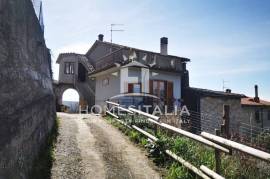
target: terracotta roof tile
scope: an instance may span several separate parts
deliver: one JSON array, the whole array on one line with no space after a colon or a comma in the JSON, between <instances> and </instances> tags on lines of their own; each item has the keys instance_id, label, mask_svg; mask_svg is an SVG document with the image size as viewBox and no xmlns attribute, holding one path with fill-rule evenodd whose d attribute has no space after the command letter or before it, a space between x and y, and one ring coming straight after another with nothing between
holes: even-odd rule
<instances>
[{"instance_id":1,"label":"terracotta roof tile","mask_svg":"<svg viewBox=\"0 0 270 179\"><path fill-rule=\"evenodd\" d=\"M270 102L263 100L260 99L259 102L257 102L253 99L255 98L247 97L246 98L242 98L241 100L241 104L243 105L258 106L270 106Z\"/></svg>"}]
</instances>

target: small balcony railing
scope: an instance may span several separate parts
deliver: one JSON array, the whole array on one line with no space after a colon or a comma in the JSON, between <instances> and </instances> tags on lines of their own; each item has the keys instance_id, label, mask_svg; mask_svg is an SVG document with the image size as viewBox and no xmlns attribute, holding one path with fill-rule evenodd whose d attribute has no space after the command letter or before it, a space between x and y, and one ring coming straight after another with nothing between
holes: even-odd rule
<instances>
[{"instance_id":1,"label":"small balcony railing","mask_svg":"<svg viewBox=\"0 0 270 179\"><path fill-rule=\"evenodd\" d=\"M115 51L108 55L99 59L95 64L95 70L98 71L106 69L112 66L116 63L120 64L125 64L131 61L132 59L137 61L143 64L148 66L153 69L154 69L179 72L182 71L182 62L180 58L172 56L168 56L162 55L155 53L136 49L132 49L124 47L116 51Z\"/></svg>"}]
</instances>

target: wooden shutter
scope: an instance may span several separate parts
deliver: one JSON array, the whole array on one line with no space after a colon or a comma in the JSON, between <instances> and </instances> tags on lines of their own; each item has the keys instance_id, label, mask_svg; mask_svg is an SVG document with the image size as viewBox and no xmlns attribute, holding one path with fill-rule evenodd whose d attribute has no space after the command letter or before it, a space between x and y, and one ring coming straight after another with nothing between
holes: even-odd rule
<instances>
[{"instance_id":1,"label":"wooden shutter","mask_svg":"<svg viewBox=\"0 0 270 179\"><path fill-rule=\"evenodd\" d=\"M149 93L152 94L153 94L153 80L149 80Z\"/></svg>"},{"instance_id":2,"label":"wooden shutter","mask_svg":"<svg viewBox=\"0 0 270 179\"><path fill-rule=\"evenodd\" d=\"M128 85L128 93L133 93L133 85L134 84L130 83Z\"/></svg>"}]
</instances>

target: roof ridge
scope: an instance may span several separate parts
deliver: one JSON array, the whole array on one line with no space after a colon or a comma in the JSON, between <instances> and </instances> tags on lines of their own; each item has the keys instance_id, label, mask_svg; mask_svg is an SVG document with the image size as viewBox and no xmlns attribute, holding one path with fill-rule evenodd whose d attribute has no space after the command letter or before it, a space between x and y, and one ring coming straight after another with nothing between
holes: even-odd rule
<instances>
[{"instance_id":1,"label":"roof ridge","mask_svg":"<svg viewBox=\"0 0 270 179\"><path fill-rule=\"evenodd\" d=\"M200 88L192 87L187 87L192 90L196 90L201 92L210 93L222 95L231 96L237 96L243 98L247 97L243 94L237 93L228 93L224 91L213 90L211 89Z\"/></svg>"},{"instance_id":2,"label":"roof ridge","mask_svg":"<svg viewBox=\"0 0 270 179\"><path fill-rule=\"evenodd\" d=\"M74 52L66 52L58 54L61 55L80 55L85 56L85 54L78 53Z\"/></svg>"},{"instance_id":3,"label":"roof ridge","mask_svg":"<svg viewBox=\"0 0 270 179\"><path fill-rule=\"evenodd\" d=\"M105 41L96 41L102 43L103 43L107 45L110 45L119 46L119 48L125 48L132 49L145 52L148 53L152 53L157 54L161 56L166 56L170 57L179 58L185 59L189 61L190 61L190 59L185 57L182 57L174 55L165 55L158 52L150 51L151 50L146 50L138 48L128 46L124 45L122 45L118 44Z\"/></svg>"}]
</instances>

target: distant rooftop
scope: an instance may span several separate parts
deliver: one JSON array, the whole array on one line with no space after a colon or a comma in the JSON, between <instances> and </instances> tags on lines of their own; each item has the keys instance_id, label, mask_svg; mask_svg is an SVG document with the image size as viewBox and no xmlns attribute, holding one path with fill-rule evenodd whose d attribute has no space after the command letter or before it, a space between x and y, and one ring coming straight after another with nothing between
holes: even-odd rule
<instances>
[{"instance_id":1,"label":"distant rooftop","mask_svg":"<svg viewBox=\"0 0 270 179\"><path fill-rule=\"evenodd\" d=\"M217 97L221 97L236 98L242 98L247 97L243 94L231 93L227 92L219 91L212 90L199 88L190 87L186 89L189 90L190 90L194 92L203 96Z\"/></svg>"},{"instance_id":2,"label":"distant rooftop","mask_svg":"<svg viewBox=\"0 0 270 179\"><path fill-rule=\"evenodd\" d=\"M256 101L254 98L250 97L246 97L241 99L241 104L245 106L269 106L270 108L270 102L263 100L259 99L259 101Z\"/></svg>"},{"instance_id":3,"label":"distant rooftop","mask_svg":"<svg viewBox=\"0 0 270 179\"><path fill-rule=\"evenodd\" d=\"M59 54L59 55L57 59L56 63L59 63L60 62L62 58L68 57L79 58L87 59L87 57L85 55L76 53L63 53Z\"/></svg>"}]
</instances>

